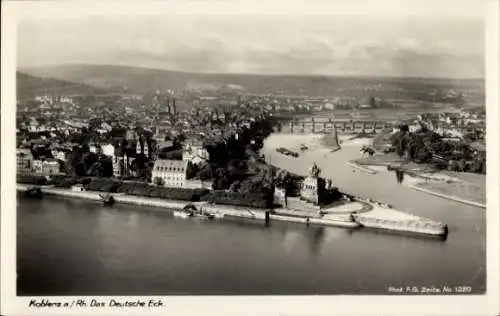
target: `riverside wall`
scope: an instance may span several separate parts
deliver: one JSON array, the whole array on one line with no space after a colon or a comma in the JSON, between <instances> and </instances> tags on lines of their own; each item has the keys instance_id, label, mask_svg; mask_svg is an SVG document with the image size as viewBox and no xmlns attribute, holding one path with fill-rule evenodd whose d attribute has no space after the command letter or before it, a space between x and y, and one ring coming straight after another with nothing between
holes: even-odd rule
<instances>
[{"instance_id":1,"label":"riverside wall","mask_svg":"<svg viewBox=\"0 0 500 316\"><path fill-rule=\"evenodd\" d=\"M415 190L432 195L446 199L460 203L477 207L481 208L486 209L486 205L481 203L476 202L467 200L457 197L440 193L434 191L419 187L416 185L410 185L408 186L414 190Z\"/></svg>"},{"instance_id":2,"label":"riverside wall","mask_svg":"<svg viewBox=\"0 0 500 316\"><path fill-rule=\"evenodd\" d=\"M400 220L397 216L390 220L383 217L380 218L375 212L368 211L358 215L354 214L354 220L341 216L326 218L289 216L281 213L275 214L269 209L260 209L223 205L209 204L206 202L196 202L160 199L128 195L121 193L113 194L115 202L120 203L141 206L155 207L161 210L172 212L183 208L189 204L193 204L199 209L215 213L220 218L224 218L224 216L252 219L262 221L266 221L266 213L270 214L268 219L290 222L349 228L368 227L392 231L392 230L407 231L419 234L430 235L434 235L447 234L447 226L434 221L430 226L424 218L420 220L416 217L411 221L412 225L407 225L408 219ZM90 191L73 191L68 189L56 188L49 186L41 186L43 194L90 200L95 201L101 201L100 192ZM17 184L17 190L21 192L28 190L31 185ZM404 215L404 213L392 210L394 212Z\"/></svg>"}]
</instances>

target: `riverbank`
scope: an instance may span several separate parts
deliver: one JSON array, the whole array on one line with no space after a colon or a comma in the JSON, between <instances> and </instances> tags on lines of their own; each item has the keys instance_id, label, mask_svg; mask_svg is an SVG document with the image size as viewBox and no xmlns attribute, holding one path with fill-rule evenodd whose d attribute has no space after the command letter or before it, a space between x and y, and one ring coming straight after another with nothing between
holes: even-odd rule
<instances>
[{"instance_id":1,"label":"riverbank","mask_svg":"<svg viewBox=\"0 0 500 316\"><path fill-rule=\"evenodd\" d=\"M210 204L206 202L193 202L161 199L120 194L112 194L116 203L121 203L142 206L156 207L165 211L173 212L184 208L188 205L192 205L200 211L206 211L215 215L215 218L233 217L254 219L267 222L273 220L327 226L350 228L370 227L384 230L409 232L426 235L446 236L448 232L445 224L414 216L409 215L398 211L385 209L381 212L381 207L374 203L361 201L349 202L353 204L361 204L360 210L354 209L350 212L346 212L341 204L337 213L334 207L329 208L326 213L319 216L307 216L291 214L289 209L262 209ZM101 201L100 192L86 191L80 192L48 186L42 186L43 194L96 201ZM17 184L17 190L21 192L27 191L31 185ZM364 210L363 204L370 204L370 210Z\"/></svg>"},{"instance_id":2,"label":"riverbank","mask_svg":"<svg viewBox=\"0 0 500 316\"><path fill-rule=\"evenodd\" d=\"M353 161L346 162L348 163L346 164L353 168L369 174L376 174L378 171L370 167L365 166L357 163L353 160Z\"/></svg>"},{"instance_id":3,"label":"riverbank","mask_svg":"<svg viewBox=\"0 0 500 316\"><path fill-rule=\"evenodd\" d=\"M460 203L486 209L486 204L468 200L452 195L448 191L450 190L449 187L440 187L439 185L433 184L429 189L421 186L426 184L420 184L416 185L410 185L410 187L416 190L432 195L443 198ZM437 192L441 189L444 193Z\"/></svg>"},{"instance_id":4,"label":"riverbank","mask_svg":"<svg viewBox=\"0 0 500 316\"><path fill-rule=\"evenodd\" d=\"M360 227L360 224L353 221L350 217L341 215L317 218L308 218L290 215L285 213L287 211L275 213L270 209L260 209L247 207L243 207L211 204L207 202L195 202L175 200L170 200L129 195L121 193L112 193L115 202L132 205L154 207L162 210L171 212L185 208L188 205L192 205L199 210L207 211L213 214L218 218L223 218L227 216L256 219L266 221L266 212L270 213L269 219L292 222L297 222L309 224L316 224L328 226L332 226L353 228ZM52 186L41 186L43 194L71 198L76 198L101 202L102 198L100 196L101 192L87 191L72 191L68 189L56 188ZM17 184L17 190L21 192L27 191L31 185Z\"/></svg>"},{"instance_id":5,"label":"riverbank","mask_svg":"<svg viewBox=\"0 0 500 316\"><path fill-rule=\"evenodd\" d=\"M396 164L400 166L405 175L403 183L412 189L456 202L481 208L486 208L486 180L484 175L478 174L465 173L445 171L438 170L431 165L423 164L417 164L413 162L405 163L403 159L394 154L389 154L385 155L375 155L371 157L356 159L349 162L349 165L362 171L373 174L377 172L389 172L385 167Z\"/></svg>"}]
</instances>

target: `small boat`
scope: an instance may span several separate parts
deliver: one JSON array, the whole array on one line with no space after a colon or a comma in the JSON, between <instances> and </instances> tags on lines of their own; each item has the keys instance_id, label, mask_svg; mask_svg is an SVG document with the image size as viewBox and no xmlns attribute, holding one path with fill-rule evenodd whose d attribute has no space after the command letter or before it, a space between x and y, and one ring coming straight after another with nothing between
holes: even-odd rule
<instances>
[{"instance_id":1,"label":"small boat","mask_svg":"<svg viewBox=\"0 0 500 316\"><path fill-rule=\"evenodd\" d=\"M175 210L173 214L175 218L176 217L181 218L185 218L194 217L197 211L197 209L195 205L191 204L187 204L182 210Z\"/></svg>"},{"instance_id":2,"label":"small boat","mask_svg":"<svg viewBox=\"0 0 500 316\"><path fill-rule=\"evenodd\" d=\"M302 144L300 146L300 150L302 150L303 151L308 149L308 147L306 145Z\"/></svg>"},{"instance_id":3,"label":"small boat","mask_svg":"<svg viewBox=\"0 0 500 316\"><path fill-rule=\"evenodd\" d=\"M115 201L112 195L108 194L99 194L100 197L103 202L103 204L109 206L113 205Z\"/></svg>"},{"instance_id":4,"label":"small boat","mask_svg":"<svg viewBox=\"0 0 500 316\"><path fill-rule=\"evenodd\" d=\"M43 195L40 187L38 186L31 186L24 192L24 196L26 197L33 198L42 198Z\"/></svg>"},{"instance_id":5,"label":"small boat","mask_svg":"<svg viewBox=\"0 0 500 316\"><path fill-rule=\"evenodd\" d=\"M200 215L202 216L201 217L206 219L210 219L211 220L215 218L215 215L210 213L204 213Z\"/></svg>"},{"instance_id":6,"label":"small boat","mask_svg":"<svg viewBox=\"0 0 500 316\"><path fill-rule=\"evenodd\" d=\"M191 212L183 210L177 210L179 211L174 211L173 216L179 218L186 218L193 217L194 214Z\"/></svg>"}]
</instances>

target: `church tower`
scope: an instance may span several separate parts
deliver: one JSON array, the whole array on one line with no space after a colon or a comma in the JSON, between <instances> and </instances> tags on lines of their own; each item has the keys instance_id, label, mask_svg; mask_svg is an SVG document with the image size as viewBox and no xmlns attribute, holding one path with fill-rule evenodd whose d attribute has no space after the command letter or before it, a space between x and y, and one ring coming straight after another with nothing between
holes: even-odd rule
<instances>
[{"instance_id":1,"label":"church tower","mask_svg":"<svg viewBox=\"0 0 500 316\"><path fill-rule=\"evenodd\" d=\"M136 140L136 154L138 155L142 153L141 142L139 136Z\"/></svg>"},{"instance_id":2,"label":"church tower","mask_svg":"<svg viewBox=\"0 0 500 316\"><path fill-rule=\"evenodd\" d=\"M118 178L122 176L123 162L123 157L119 156L115 156L113 160L113 174L115 178Z\"/></svg>"},{"instance_id":3,"label":"church tower","mask_svg":"<svg viewBox=\"0 0 500 316\"><path fill-rule=\"evenodd\" d=\"M176 100L177 99L173 98L172 103L172 110L171 114L174 115L178 114L177 113L176 104Z\"/></svg>"},{"instance_id":4,"label":"church tower","mask_svg":"<svg viewBox=\"0 0 500 316\"><path fill-rule=\"evenodd\" d=\"M125 152L123 160L123 175L124 177L128 176L128 172L129 160L127 155Z\"/></svg>"},{"instance_id":5,"label":"church tower","mask_svg":"<svg viewBox=\"0 0 500 316\"><path fill-rule=\"evenodd\" d=\"M143 154L147 157L149 157L149 149L147 141L145 140L143 143Z\"/></svg>"},{"instance_id":6,"label":"church tower","mask_svg":"<svg viewBox=\"0 0 500 316\"><path fill-rule=\"evenodd\" d=\"M166 101L167 111L170 116L172 113L170 97L167 97Z\"/></svg>"}]
</instances>

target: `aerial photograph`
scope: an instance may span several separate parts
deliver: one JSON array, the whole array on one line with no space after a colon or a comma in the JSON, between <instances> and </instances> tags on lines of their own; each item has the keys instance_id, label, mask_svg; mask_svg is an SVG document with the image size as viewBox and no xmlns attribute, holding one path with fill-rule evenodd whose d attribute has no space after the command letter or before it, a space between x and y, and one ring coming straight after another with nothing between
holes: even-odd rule
<instances>
[{"instance_id":1,"label":"aerial photograph","mask_svg":"<svg viewBox=\"0 0 500 316\"><path fill-rule=\"evenodd\" d=\"M25 16L17 24L16 81L16 251L18 296L133 295L196 296L219 295L457 295L486 293L486 171L485 17L480 14L467 16L447 14L342 14L333 12L321 15L297 14L101 14Z\"/></svg>"}]
</instances>

